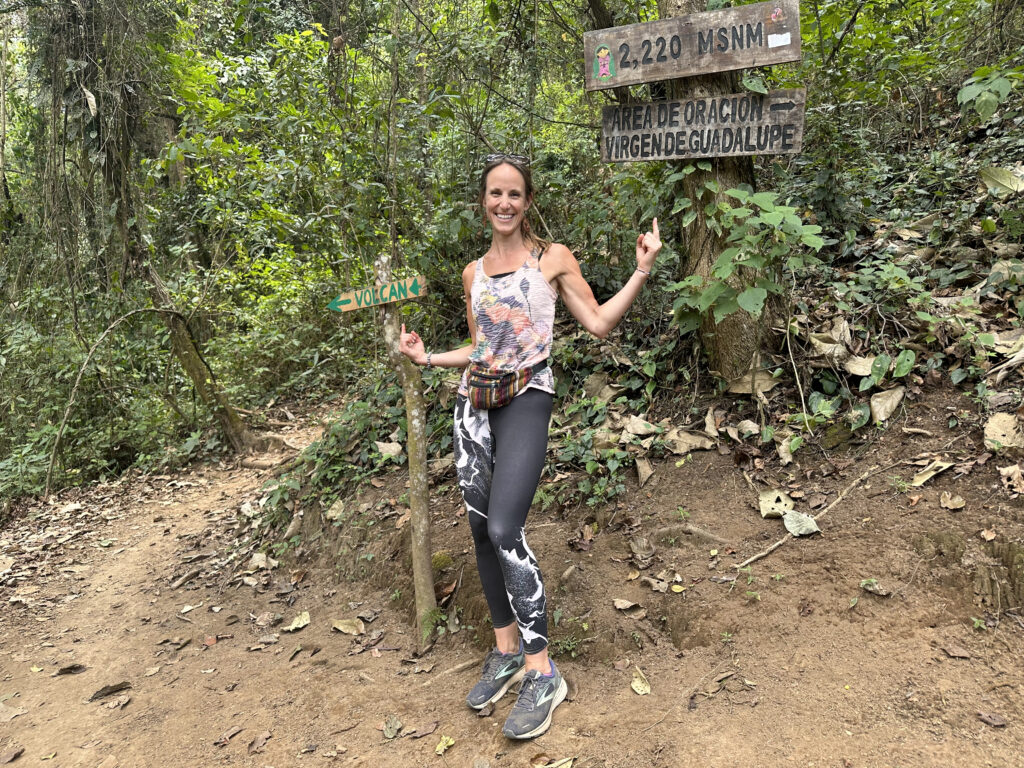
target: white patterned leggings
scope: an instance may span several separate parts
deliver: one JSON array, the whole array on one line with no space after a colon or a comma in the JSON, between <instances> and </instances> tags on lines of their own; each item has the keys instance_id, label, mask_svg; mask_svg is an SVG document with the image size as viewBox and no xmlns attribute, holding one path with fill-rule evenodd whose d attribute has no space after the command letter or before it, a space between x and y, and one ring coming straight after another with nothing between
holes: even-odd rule
<instances>
[{"instance_id":1,"label":"white patterned leggings","mask_svg":"<svg viewBox=\"0 0 1024 768\"><path fill-rule=\"evenodd\" d=\"M464 396L457 397L454 424L454 446L457 473L475 545L478 570L494 628L501 628L516 622L523 638L526 652L537 653L548 645L545 591L535 555L526 543L524 527L545 460L548 431L553 399L549 393L530 388L515 396L507 406L488 410L476 410Z\"/></svg>"}]
</instances>

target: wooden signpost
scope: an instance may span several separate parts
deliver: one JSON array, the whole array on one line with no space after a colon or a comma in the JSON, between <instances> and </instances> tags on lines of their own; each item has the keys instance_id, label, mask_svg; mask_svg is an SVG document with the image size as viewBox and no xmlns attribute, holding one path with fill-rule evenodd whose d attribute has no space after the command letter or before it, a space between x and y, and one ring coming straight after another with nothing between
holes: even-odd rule
<instances>
[{"instance_id":1,"label":"wooden signpost","mask_svg":"<svg viewBox=\"0 0 1024 768\"><path fill-rule=\"evenodd\" d=\"M776 90L766 95L749 92L643 104L607 106L603 108L601 155L604 162L683 159L764 154L799 153L802 148L805 89Z\"/></svg>"},{"instance_id":2,"label":"wooden signpost","mask_svg":"<svg viewBox=\"0 0 1024 768\"><path fill-rule=\"evenodd\" d=\"M392 282L384 285L352 290L341 294L328 305L329 309L339 312L345 312L411 298L417 298L426 293L426 282L422 275Z\"/></svg>"},{"instance_id":3,"label":"wooden signpost","mask_svg":"<svg viewBox=\"0 0 1024 768\"><path fill-rule=\"evenodd\" d=\"M749 5L588 32L584 36L586 90L595 90L801 60L799 0L775 0ZM754 92L700 96L654 103L613 105L602 108L601 158L606 162L617 162L800 153L802 145L806 90L788 89L763 94Z\"/></svg>"},{"instance_id":4,"label":"wooden signpost","mask_svg":"<svg viewBox=\"0 0 1024 768\"><path fill-rule=\"evenodd\" d=\"M798 0L778 0L643 23L587 32L584 36L586 90L596 90L710 73L799 61L801 57L800 21Z\"/></svg>"}]
</instances>

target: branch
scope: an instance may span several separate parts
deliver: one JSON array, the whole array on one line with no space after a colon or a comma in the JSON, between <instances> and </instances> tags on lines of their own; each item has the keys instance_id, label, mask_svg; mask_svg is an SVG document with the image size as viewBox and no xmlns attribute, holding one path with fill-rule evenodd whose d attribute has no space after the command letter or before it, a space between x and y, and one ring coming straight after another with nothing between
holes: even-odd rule
<instances>
[{"instance_id":1,"label":"branch","mask_svg":"<svg viewBox=\"0 0 1024 768\"><path fill-rule=\"evenodd\" d=\"M812 518L816 521L823 517L834 507L845 498L848 493L870 476L886 471L906 462L900 461L884 467L873 467L859 477L842 490L835 500L817 515ZM749 558L742 563L732 565L735 569L739 570L767 556L782 546L789 540L793 538L793 534L787 533L784 537L763 551Z\"/></svg>"},{"instance_id":2,"label":"branch","mask_svg":"<svg viewBox=\"0 0 1024 768\"><path fill-rule=\"evenodd\" d=\"M44 496L49 496L53 469L57 451L60 445L66 426L71 411L83 376L94 354L105 339L120 323L134 315L147 312L151 312L175 315L183 319L180 313L173 310L158 308L141 308L133 310L118 318L107 327L90 349L84 362L79 370L52 449L45 482Z\"/></svg>"}]
</instances>

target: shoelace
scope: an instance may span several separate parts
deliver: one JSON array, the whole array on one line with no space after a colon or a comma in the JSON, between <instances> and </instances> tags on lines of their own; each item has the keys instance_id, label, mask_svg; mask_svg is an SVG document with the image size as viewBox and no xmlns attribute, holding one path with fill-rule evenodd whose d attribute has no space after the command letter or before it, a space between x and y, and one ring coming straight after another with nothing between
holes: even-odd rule
<instances>
[{"instance_id":1,"label":"shoelace","mask_svg":"<svg viewBox=\"0 0 1024 768\"><path fill-rule=\"evenodd\" d=\"M486 659L483 672L484 676L488 676L493 677L497 672L500 666L505 660L506 657L498 651L490 651Z\"/></svg>"},{"instance_id":2,"label":"shoelace","mask_svg":"<svg viewBox=\"0 0 1024 768\"><path fill-rule=\"evenodd\" d=\"M540 681L539 676L528 674L523 678L516 705L514 706L533 710L535 704L535 699L540 686Z\"/></svg>"}]
</instances>

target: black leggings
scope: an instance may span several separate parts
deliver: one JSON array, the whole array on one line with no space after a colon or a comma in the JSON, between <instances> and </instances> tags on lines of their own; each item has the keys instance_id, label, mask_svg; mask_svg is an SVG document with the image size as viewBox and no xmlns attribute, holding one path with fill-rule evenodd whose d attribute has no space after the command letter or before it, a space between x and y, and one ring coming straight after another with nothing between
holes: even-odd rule
<instances>
[{"instance_id":1,"label":"black leggings","mask_svg":"<svg viewBox=\"0 0 1024 768\"><path fill-rule=\"evenodd\" d=\"M501 628L517 622L527 653L536 653L548 646L545 595L541 573L535 556L525 541L524 525L545 461L548 431L553 397L548 393L532 388L519 394L505 407L477 411L463 395L457 398L454 425L456 468L475 544L478 569L494 628Z\"/></svg>"}]
</instances>

